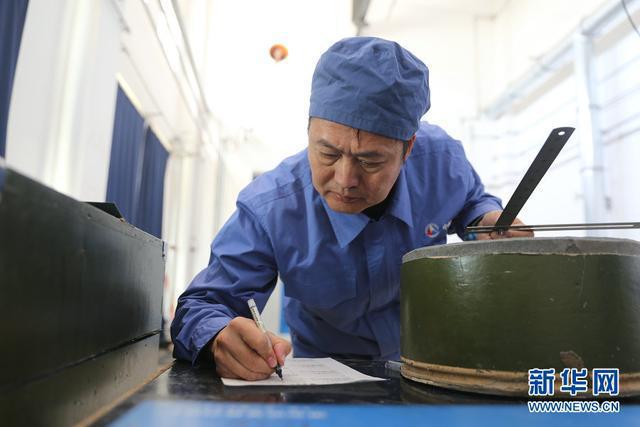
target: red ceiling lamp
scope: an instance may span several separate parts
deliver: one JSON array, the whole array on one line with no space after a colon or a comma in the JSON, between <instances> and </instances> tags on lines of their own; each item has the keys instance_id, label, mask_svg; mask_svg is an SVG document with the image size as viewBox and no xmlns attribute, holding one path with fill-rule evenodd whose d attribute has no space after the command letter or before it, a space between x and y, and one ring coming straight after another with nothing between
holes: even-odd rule
<instances>
[{"instance_id":1,"label":"red ceiling lamp","mask_svg":"<svg viewBox=\"0 0 640 427\"><path fill-rule=\"evenodd\" d=\"M280 62L287 58L288 54L288 49L282 44L275 44L273 45L272 45L269 51L270 55L273 59L276 62Z\"/></svg>"}]
</instances>

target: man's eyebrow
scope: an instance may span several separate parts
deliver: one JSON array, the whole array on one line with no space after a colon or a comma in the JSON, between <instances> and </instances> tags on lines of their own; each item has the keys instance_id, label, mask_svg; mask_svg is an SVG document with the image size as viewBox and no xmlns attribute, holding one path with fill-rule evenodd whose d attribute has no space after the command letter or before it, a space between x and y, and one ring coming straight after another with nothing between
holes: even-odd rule
<instances>
[{"instance_id":1,"label":"man's eyebrow","mask_svg":"<svg viewBox=\"0 0 640 427\"><path fill-rule=\"evenodd\" d=\"M317 143L327 148L328 148L332 149L336 151L340 151L339 149L330 143L326 140L322 138L316 140L316 144Z\"/></svg>"},{"instance_id":2,"label":"man's eyebrow","mask_svg":"<svg viewBox=\"0 0 640 427\"><path fill-rule=\"evenodd\" d=\"M363 158L374 159L386 157L383 154L377 151L364 151L366 152L354 153L353 154L354 157ZM341 152L341 150L336 147L323 138L319 138L321 139L316 140L316 143L321 145L325 147L336 151Z\"/></svg>"},{"instance_id":3,"label":"man's eyebrow","mask_svg":"<svg viewBox=\"0 0 640 427\"><path fill-rule=\"evenodd\" d=\"M367 151L365 152L355 153L353 154L355 157L362 158L376 159L385 157L382 153L375 151Z\"/></svg>"}]
</instances>

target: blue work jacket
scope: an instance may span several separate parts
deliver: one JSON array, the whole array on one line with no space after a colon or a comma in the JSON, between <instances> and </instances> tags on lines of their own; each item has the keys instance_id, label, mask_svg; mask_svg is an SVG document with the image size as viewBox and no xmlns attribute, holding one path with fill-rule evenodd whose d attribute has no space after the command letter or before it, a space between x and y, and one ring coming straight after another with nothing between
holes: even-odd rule
<instances>
[{"instance_id":1,"label":"blue work jacket","mask_svg":"<svg viewBox=\"0 0 640 427\"><path fill-rule=\"evenodd\" d=\"M436 126L422 122L413 149L401 170L390 203L381 218L376 221L363 214L346 214L332 211L313 186L306 150L284 160L279 166L255 179L238 196L237 209L213 240L208 266L196 276L179 299L171 330L175 357L196 362L203 347L236 316L251 317L246 300L254 298L260 310L265 306L279 275L283 283L286 298L285 317L290 329L295 357L356 357L376 359L398 359L400 347L399 291L401 258L405 253L420 247L446 243L447 231L462 234L465 226L484 213L502 208L500 200L486 193L482 182L465 156L462 145Z\"/></svg>"}]
</instances>

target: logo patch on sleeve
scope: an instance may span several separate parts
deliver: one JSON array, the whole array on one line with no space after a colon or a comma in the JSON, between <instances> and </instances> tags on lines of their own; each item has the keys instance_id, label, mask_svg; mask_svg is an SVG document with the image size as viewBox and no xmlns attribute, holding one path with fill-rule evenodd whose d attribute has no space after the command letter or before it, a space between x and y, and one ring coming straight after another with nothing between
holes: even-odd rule
<instances>
[{"instance_id":1,"label":"logo patch on sleeve","mask_svg":"<svg viewBox=\"0 0 640 427\"><path fill-rule=\"evenodd\" d=\"M431 238L432 238L438 234L440 230L440 228L437 224L433 223L431 223L426 226L425 231L425 236Z\"/></svg>"}]
</instances>

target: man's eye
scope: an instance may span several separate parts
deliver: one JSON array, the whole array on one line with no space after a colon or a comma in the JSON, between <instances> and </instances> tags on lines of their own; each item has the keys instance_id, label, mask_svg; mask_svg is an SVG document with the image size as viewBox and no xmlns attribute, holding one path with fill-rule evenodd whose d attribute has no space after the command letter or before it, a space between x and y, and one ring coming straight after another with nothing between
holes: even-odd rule
<instances>
[{"instance_id":1,"label":"man's eye","mask_svg":"<svg viewBox=\"0 0 640 427\"><path fill-rule=\"evenodd\" d=\"M359 162L361 166L365 169L371 170L372 169L378 168L382 163L378 162L369 162L364 160L360 160Z\"/></svg>"},{"instance_id":2,"label":"man's eye","mask_svg":"<svg viewBox=\"0 0 640 427\"><path fill-rule=\"evenodd\" d=\"M339 156L339 154L335 153L331 153L321 152L322 157L323 157L327 159L337 159Z\"/></svg>"}]
</instances>

